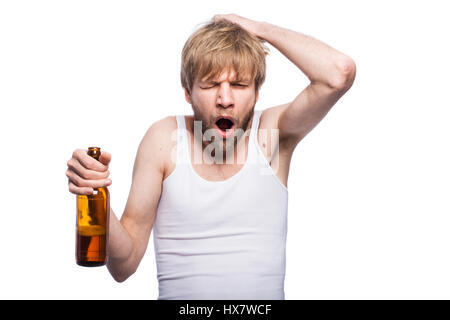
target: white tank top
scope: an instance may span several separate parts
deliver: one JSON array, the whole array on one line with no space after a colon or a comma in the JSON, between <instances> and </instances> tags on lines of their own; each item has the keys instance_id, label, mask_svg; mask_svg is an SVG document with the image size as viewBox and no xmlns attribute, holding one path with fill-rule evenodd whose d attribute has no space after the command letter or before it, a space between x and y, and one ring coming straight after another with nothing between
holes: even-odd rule
<instances>
[{"instance_id":1,"label":"white tank top","mask_svg":"<svg viewBox=\"0 0 450 320\"><path fill-rule=\"evenodd\" d=\"M259 147L257 140L257 130L261 111L254 111L248 146L248 155L245 163L238 173L223 181L208 181L197 174L191 165L184 115L177 115L177 163L173 172L164 180L153 231L155 253L159 286L159 299L177 299L181 300L198 299L247 299L267 300L284 299L285 255L287 227L288 191L275 174Z\"/></svg>"}]
</instances>

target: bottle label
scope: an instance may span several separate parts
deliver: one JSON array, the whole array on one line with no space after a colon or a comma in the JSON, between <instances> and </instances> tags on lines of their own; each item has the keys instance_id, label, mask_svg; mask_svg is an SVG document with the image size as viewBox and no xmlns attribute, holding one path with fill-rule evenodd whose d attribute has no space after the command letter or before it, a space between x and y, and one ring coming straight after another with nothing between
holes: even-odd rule
<instances>
[{"instance_id":1,"label":"bottle label","mask_svg":"<svg viewBox=\"0 0 450 320\"><path fill-rule=\"evenodd\" d=\"M96 236L105 235L106 233L106 228L100 225L90 225L88 226L78 226L77 231L79 235L84 236Z\"/></svg>"}]
</instances>

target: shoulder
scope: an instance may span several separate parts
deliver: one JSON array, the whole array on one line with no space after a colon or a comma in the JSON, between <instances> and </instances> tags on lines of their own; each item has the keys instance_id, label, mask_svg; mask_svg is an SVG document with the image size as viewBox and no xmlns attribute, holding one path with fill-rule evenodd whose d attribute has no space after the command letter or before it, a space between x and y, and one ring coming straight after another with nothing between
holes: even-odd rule
<instances>
[{"instance_id":1,"label":"shoulder","mask_svg":"<svg viewBox=\"0 0 450 320\"><path fill-rule=\"evenodd\" d=\"M287 108L289 104L283 104L281 105L267 108L267 109L262 110L259 123L259 129L278 129L278 123L279 115Z\"/></svg>"},{"instance_id":2,"label":"shoulder","mask_svg":"<svg viewBox=\"0 0 450 320\"><path fill-rule=\"evenodd\" d=\"M277 133L279 129L279 119L280 115L290 104L283 104L276 106L267 108L263 110L260 116L258 131L258 138L261 142L261 137L268 134L272 135Z\"/></svg>"},{"instance_id":3,"label":"shoulder","mask_svg":"<svg viewBox=\"0 0 450 320\"><path fill-rule=\"evenodd\" d=\"M147 144L153 147L159 146L164 147L171 139L173 133L177 128L176 116L168 116L164 118L156 121L147 129L147 130L143 138L141 143Z\"/></svg>"},{"instance_id":4,"label":"shoulder","mask_svg":"<svg viewBox=\"0 0 450 320\"><path fill-rule=\"evenodd\" d=\"M296 144L291 141L287 140L280 140L279 131L279 119L284 110L289 107L289 103L284 104L268 108L263 110L260 119L258 131L258 140L263 147L267 143L272 146L273 151L279 149L280 154L285 155L288 159L293 152ZM270 137L271 141L267 141L268 137Z\"/></svg>"},{"instance_id":5,"label":"shoulder","mask_svg":"<svg viewBox=\"0 0 450 320\"><path fill-rule=\"evenodd\" d=\"M176 147L177 139L176 140L177 125L176 116L168 116L156 121L148 128L139 146L137 157L141 158L145 161L151 161L163 172L166 170L168 161L170 158L172 148Z\"/></svg>"}]
</instances>

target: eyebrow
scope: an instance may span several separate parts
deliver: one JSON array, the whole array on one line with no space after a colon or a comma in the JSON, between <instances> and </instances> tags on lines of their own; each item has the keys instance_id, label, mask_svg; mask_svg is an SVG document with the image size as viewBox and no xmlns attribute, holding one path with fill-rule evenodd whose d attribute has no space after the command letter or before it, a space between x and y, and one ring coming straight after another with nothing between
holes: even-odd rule
<instances>
[{"instance_id":1,"label":"eyebrow","mask_svg":"<svg viewBox=\"0 0 450 320\"><path fill-rule=\"evenodd\" d=\"M230 83L250 83L251 81L251 79L238 79L230 81ZM206 80L201 80L198 82L203 83L217 84L220 83L214 80L210 80L204 79Z\"/></svg>"}]
</instances>

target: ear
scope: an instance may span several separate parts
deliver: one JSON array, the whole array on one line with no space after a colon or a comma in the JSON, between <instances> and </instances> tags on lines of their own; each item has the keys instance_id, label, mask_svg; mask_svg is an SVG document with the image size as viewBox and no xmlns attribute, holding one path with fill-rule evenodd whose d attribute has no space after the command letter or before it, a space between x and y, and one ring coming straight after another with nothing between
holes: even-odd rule
<instances>
[{"instance_id":1,"label":"ear","mask_svg":"<svg viewBox=\"0 0 450 320\"><path fill-rule=\"evenodd\" d=\"M259 90L256 90L255 101L255 105L258 100L259 98Z\"/></svg>"},{"instance_id":2,"label":"ear","mask_svg":"<svg viewBox=\"0 0 450 320\"><path fill-rule=\"evenodd\" d=\"M191 104L191 101L190 94L186 88L184 89L185 91L185 98L188 103Z\"/></svg>"}]
</instances>

